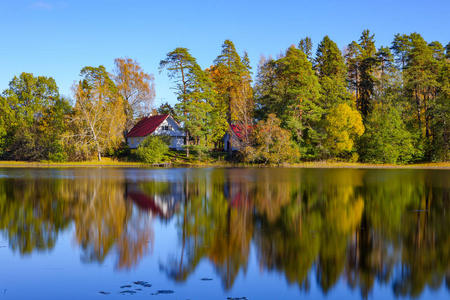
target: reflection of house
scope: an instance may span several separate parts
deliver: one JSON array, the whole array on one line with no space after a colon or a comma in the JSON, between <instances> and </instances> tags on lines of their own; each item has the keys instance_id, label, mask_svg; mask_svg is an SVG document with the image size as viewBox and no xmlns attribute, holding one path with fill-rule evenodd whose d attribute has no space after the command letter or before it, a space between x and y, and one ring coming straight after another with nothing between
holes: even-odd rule
<instances>
[{"instance_id":1,"label":"reflection of house","mask_svg":"<svg viewBox=\"0 0 450 300\"><path fill-rule=\"evenodd\" d=\"M224 151L228 151L228 149L230 145L230 131L231 133L231 143L232 151L236 151L241 149L243 141L246 137L247 136L251 135L254 126L248 125L246 131L244 125L231 124L233 125L230 125L230 130L225 135L223 139L224 145Z\"/></svg>"},{"instance_id":2,"label":"reflection of house","mask_svg":"<svg viewBox=\"0 0 450 300\"><path fill-rule=\"evenodd\" d=\"M140 209L151 212L154 215L158 216L159 218L168 220L174 215L177 206L181 199L184 199L183 185L170 184L168 190L158 194L150 194L146 193L136 184L132 184L128 183L126 189L126 197L130 198Z\"/></svg>"},{"instance_id":3,"label":"reflection of house","mask_svg":"<svg viewBox=\"0 0 450 300\"><path fill-rule=\"evenodd\" d=\"M140 120L130 131L126 136L127 143L132 149L136 149L146 136L151 135L166 135L171 137L171 143L170 147L174 149L180 150L184 149L182 147L185 143L185 138L186 134L181 129L180 125L168 114L164 115L158 115L145 117Z\"/></svg>"}]
</instances>

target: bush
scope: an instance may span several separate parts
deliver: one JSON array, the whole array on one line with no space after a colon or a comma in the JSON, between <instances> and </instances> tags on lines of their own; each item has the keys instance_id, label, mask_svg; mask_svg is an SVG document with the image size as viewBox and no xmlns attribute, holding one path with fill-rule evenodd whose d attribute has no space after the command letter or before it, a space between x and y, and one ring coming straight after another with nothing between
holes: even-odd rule
<instances>
[{"instance_id":1,"label":"bush","mask_svg":"<svg viewBox=\"0 0 450 300\"><path fill-rule=\"evenodd\" d=\"M152 135L145 138L139 146L136 152L137 156L143 162L149 164L161 163L164 159L165 154L167 154L169 150L169 147L167 143L167 138L159 136Z\"/></svg>"}]
</instances>

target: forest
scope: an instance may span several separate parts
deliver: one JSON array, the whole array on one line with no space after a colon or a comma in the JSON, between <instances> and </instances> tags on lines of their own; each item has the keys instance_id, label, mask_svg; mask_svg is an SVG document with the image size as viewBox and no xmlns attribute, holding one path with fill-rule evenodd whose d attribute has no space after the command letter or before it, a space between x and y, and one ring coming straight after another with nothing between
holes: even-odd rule
<instances>
[{"instance_id":1,"label":"forest","mask_svg":"<svg viewBox=\"0 0 450 300\"><path fill-rule=\"evenodd\" d=\"M418 33L395 35L390 46L375 47L375 34L365 29L359 38L341 49L326 35L318 44L313 55L313 41L307 36L275 57L261 57L256 71L252 70L248 54L244 51L240 56L231 40L225 40L217 57L209 67L203 69L188 49L179 47L161 57L159 72L164 72L171 79L177 102L173 107L168 103L153 108L155 93L154 75L145 72L137 61L129 58L116 58L111 73L103 66L87 66L82 69L69 97L61 96L54 78L24 73L13 77L8 86L0 95L0 159L23 161L82 161L101 158L105 156L126 160L133 156L125 141L125 135L139 119L151 113L171 113L187 133L186 154L202 159L210 156L232 124L238 124L242 130L238 153L229 153L230 160L254 164L278 164L308 161L338 161L401 164L450 161L450 42L445 46L438 41L427 41Z\"/></svg>"}]
</instances>

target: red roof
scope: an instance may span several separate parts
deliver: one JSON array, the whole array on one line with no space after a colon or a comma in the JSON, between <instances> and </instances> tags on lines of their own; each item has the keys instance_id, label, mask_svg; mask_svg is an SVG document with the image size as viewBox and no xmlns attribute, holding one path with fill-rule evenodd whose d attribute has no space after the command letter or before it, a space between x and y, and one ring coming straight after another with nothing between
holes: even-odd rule
<instances>
[{"instance_id":1,"label":"red roof","mask_svg":"<svg viewBox=\"0 0 450 300\"><path fill-rule=\"evenodd\" d=\"M231 124L230 126L236 136L240 139L242 139L244 134L245 134L244 130L244 126L243 125ZM249 125L247 127L247 134L251 134L253 130L253 126Z\"/></svg>"},{"instance_id":2,"label":"red roof","mask_svg":"<svg viewBox=\"0 0 450 300\"><path fill-rule=\"evenodd\" d=\"M126 136L127 138L130 137L143 137L152 134L159 126L169 115L170 114L166 114L164 115L158 115L147 117L142 118L130 131Z\"/></svg>"}]
</instances>

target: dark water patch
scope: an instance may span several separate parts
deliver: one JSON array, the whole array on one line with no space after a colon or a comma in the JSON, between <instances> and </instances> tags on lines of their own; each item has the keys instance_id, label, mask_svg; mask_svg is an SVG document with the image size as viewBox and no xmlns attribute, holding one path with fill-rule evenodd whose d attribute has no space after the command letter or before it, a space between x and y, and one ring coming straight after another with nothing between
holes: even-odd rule
<instances>
[{"instance_id":1,"label":"dark water patch","mask_svg":"<svg viewBox=\"0 0 450 300\"><path fill-rule=\"evenodd\" d=\"M132 288L132 286L130 285L124 285L120 287L121 289L126 288Z\"/></svg>"},{"instance_id":2,"label":"dark water patch","mask_svg":"<svg viewBox=\"0 0 450 300\"><path fill-rule=\"evenodd\" d=\"M201 278L202 281L211 281L214 279L212 278Z\"/></svg>"},{"instance_id":3,"label":"dark water patch","mask_svg":"<svg viewBox=\"0 0 450 300\"><path fill-rule=\"evenodd\" d=\"M247 300L247 298L245 297L227 297L227 300Z\"/></svg>"}]
</instances>

